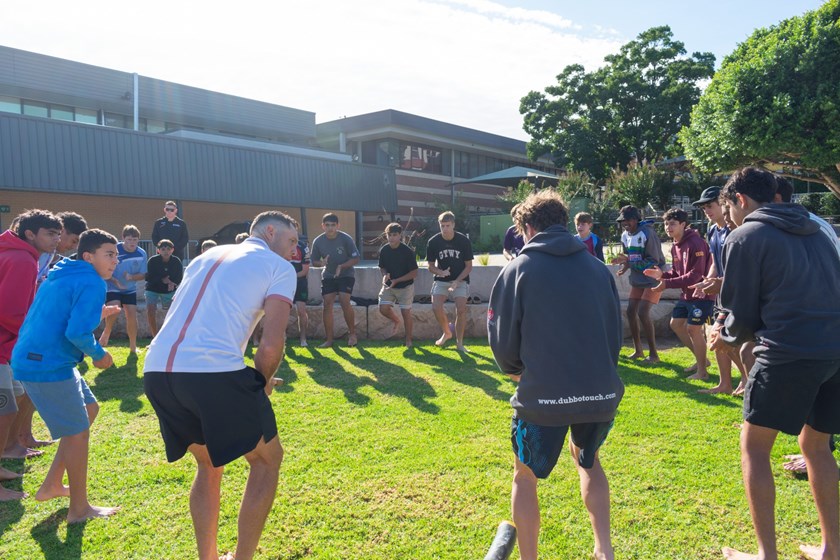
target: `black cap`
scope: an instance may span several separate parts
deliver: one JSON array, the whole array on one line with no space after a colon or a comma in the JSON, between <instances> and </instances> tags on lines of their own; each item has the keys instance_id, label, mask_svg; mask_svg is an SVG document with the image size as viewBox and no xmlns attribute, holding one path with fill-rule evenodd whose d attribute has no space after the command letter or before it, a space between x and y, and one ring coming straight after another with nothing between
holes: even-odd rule
<instances>
[{"instance_id":1,"label":"black cap","mask_svg":"<svg viewBox=\"0 0 840 560\"><path fill-rule=\"evenodd\" d=\"M705 189L701 194L700 199L691 204L695 206L699 206L705 204L709 202L717 201L720 195L721 187L717 186L712 186Z\"/></svg>"},{"instance_id":2,"label":"black cap","mask_svg":"<svg viewBox=\"0 0 840 560\"><path fill-rule=\"evenodd\" d=\"M641 217L640 213L636 207L628 205L621 208L618 216L616 220L618 222L627 220L634 219L641 221Z\"/></svg>"}]
</instances>

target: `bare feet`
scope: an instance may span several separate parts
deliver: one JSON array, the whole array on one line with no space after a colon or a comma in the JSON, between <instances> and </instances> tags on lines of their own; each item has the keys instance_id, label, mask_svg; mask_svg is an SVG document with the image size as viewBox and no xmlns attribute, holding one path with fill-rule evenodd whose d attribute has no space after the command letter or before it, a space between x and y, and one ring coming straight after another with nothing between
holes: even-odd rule
<instances>
[{"instance_id":1,"label":"bare feet","mask_svg":"<svg viewBox=\"0 0 840 560\"><path fill-rule=\"evenodd\" d=\"M42 485L42 486L37 492L35 496L35 501L45 501L56 498L63 497L69 497L70 495L68 486L63 485L56 487L52 487L48 488Z\"/></svg>"},{"instance_id":2,"label":"bare feet","mask_svg":"<svg viewBox=\"0 0 840 560\"><path fill-rule=\"evenodd\" d=\"M224 555L219 557L219 560L235 560L235 557L233 553L229 552L224 554Z\"/></svg>"},{"instance_id":3,"label":"bare feet","mask_svg":"<svg viewBox=\"0 0 840 560\"><path fill-rule=\"evenodd\" d=\"M685 368L684 367L684 372L687 373L691 373L697 371L698 365L696 362L695 363ZM711 365L710 361L707 358L706 363L706 368L710 367Z\"/></svg>"},{"instance_id":4,"label":"bare feet","mask_svg":"<svg viewBox=\"0 0 840 560\"><path fill-rule=\"evenodd\" d=\"M658 356L659 355L655 356L652 355L648 357L643 359L642 361L648 364L657 364L661 361L660 360Z\"/></svg>"},{"instance_id":5,"label":"bare feet","mask_svg":"<svg viewBox=\"0 0 840 560\"><path fill-rule=\"evenodd\" d=\"M722 551L724 558L728 560L758 560L759 557L756 555L744 553L728 547L724 547Z\"/></svg>"},{"instance_id":6,"label":"bare feet","mask_svg":"<svg viewBox=\"0 0 840 560\"><path fill-rule=\"evenodd\" d=\"M439 339L435 341L435 345L439 347L443 346L449 340L453 337L453 336L451 332L444 332Z\"/></svg>"},{"instance_id":7,"label":"bare feet","mask_svg":"<svg viewBox=\"0 0 840 560\"><path fill-rule=\"evenodd\" d=\"M736 387L736 389L732 392L733 396L743 396L745 392L745 390L746 384L742 382Z\"/></svg>"},{"instance_id":8,"label":"bare feet","mask_svg":"<svg viewBox=\"0 0 840 560\"><path fill-rule=\"evenodd\" d=\"M643 352L637 351L632 354L627 356L627 359L631 359L636 360L643 359L645 356Z\"/></svg>"},{"instance_id":9,"label":"bare feet","mask_svg":"<svg viewBox=\"0 0 840 560\"><path fill-rule=\"evenodd\" d=\"M457 344L456 348L458 352L468 352L468 349L461 343L462 344Z\"/></svg>"},{"instance_id":10,"label":"bare feet","mask_svg":"<svg viewBox=\"0 0 840 560\"><path fill-rule=\"evenodd\" d=\"M281 386L284 384L284 380L282 378L278 377L273 377L271 382L273 387Z\"/></svg>"},{"instance_id":11,"label":"bare feet","mask_svg":"<svg viewBox=\"0 0 840 560\"><path fill-rule=\"evenodd\" d=\"M20 500L28 496L22 492L21 492L8 489L4 487L0 486L0 502Z\"/></svg>"},{"instance_id":12,"label":"bare feet","mask_svg":"<svg viewBox=\"0 0 840 560\"><path fill-rule=\"evenodd\" d=\"M0 481L4 481L13 480L18 478L22 478L22 474L11 471L0 466Z\"/></svg>"},{"instance_id":13,"label":"bare feet","mask_svg":"<svg viewBox=\"0 0 840 560\"><path fill-rule=\"evenodd\" d=\"M303 347L307 347L308 345L307 341L305 338L301 338L303 339L300 339L300 346Z\"/></svg>"},{"instance_id":14,"label":"bare feet","mask_svg":"<svg viewBox=\"0 0 840 560\"><path fill-rule=\"evenodd\" d=\"M27 448L17 443L13 443L4 450L1 459L26 459L42 455L45 451Z\"/></svg>"},{"instance_id":15,"label":"bare feet","mask_svg":"<svg viewBox=\"0 0 840 560\"><path fill-rule=\"evenodd\" d=\"M719 393L728 394L732 394L732 389L731 385L727 386L719 385L712 388L706 389L702 389L698 390L699 393L708 394L721 394Z\"/></svg>"},{"instance_id":16,"label":"bare feet","mask_svg":"<svg viewBox=\"0 0 840 560\"><path fill-rule=\"evenodd\" d=\"M807 474L807 467L803 455L796 455L787 455L783 458L788 459L783 465L784 470L791 472L795 474Z\"/></svg>"},{"instance_id":17,"label":"bare feet","mask_svg":"<svg viewBox=\"0 0 840 560\"><path fill-rule=\"evenodd\" d=\"M397 333L399 325L399 321L391 321L391 327L386 338L387 339L394 337Z\"/></svg>"},{"instance_id":18,"label":"bare feet","mask_svg":"<svg viewBox=\"0 0 840 560\"><path fill-rule=\"evenodd\" d=\"M412 347L412 340L410 339L406 339L405 342L405 346L408 348Z\"/></svg>"},{"instance_id":19,"label":"bare feet","mask_svg":"<svg viewBox=\"0 0 840 560\"><path fill-rule=\"evenodd\" d=\"M333 340L325 340L322 344L317 347L322 348L328 348L332 347L333 343Z\"/></svg>"},{"instance_id":20,"label":"bare feet","mask_svg":"<svg viewBox=\"0 0 840 560\"><path fill-rule=\"evenodd\" d=\"M38 440L31 436L25 437L21 437L20 442L23 446L30 448L36 448L48 446L57 443L53 440Z\"/></svg>"},{"instance_id":21,"label":"bare feet","mask_svg":"<svg viewBox=\"0 0 840 560\"><path fill-rule=\"evenodd\" d=\"M710 376L706 373L701 374L699 372L687 377L686 379L693 380L708 380Z\"/></svg>"},{"instance_id":22,"label":"bare feet","mask_svg":"<svg viewBox=\"0 0 840 560\"><path fill-rule=\"evenodd\" d=\"M610 548L608 551L596 550L593 551L592 560L614 560L615 556L614 555L614 551Z\"/></svg>"},{"instance_id":23,"label":"bare feet","mask_svg":"<svg viewBox=\"0 0 840 560\"><path fill-rule=\"evenodd\" d=\"M68 513L67 520L68 524L79 523L91 519L108 517L117 513L120 509L120 507L103 507L88 505L87 509L82 513L78 515Z\"/></svg>"},{"instance_id":24,"label":"bare feet","mask_svg":"<svg viewBox=\"0 0 840 560\"><path fill-rule=\"evenodd\" d=\"M350 347L354 347L357 345L358 341L356 335L351 335L348 337L348 341L347 345Z\"/></svg>"},{"instance_id":25,"label":"bare feet","mask_svg":"<svg viewBox=\"0 0 840 560\"><path fill-rule=\"evenodd\" d=\"M805 557L814 560L822 560L823 556L822 550L819 546L809 545L800 545L800 550Z\"/></svg>"}]
</instances>

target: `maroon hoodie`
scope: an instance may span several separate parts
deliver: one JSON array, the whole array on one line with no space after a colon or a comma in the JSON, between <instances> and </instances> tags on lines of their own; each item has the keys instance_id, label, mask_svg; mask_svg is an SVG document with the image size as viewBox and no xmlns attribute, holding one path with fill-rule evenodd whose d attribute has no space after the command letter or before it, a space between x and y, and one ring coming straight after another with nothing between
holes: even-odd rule
<instances>
[{"instance_id":1,"label":"maroon hoodie","mask_svg":"<svg viewBox=\"0 0 840 560\"><path fill-rule=\"evenodd\" d=\"M0 364L8 364L21 326L34 297L37 277L39 252L35 247L23 240L10 229L0 235Z\"/></svg>"},{"instance_id":2,"label":"maroon hoodie","mask_svg":"<svg viewBox=\"0 0 840 560\"><path fill-rule=\"evenodd\" d=\"M695 297L694 290L688 287L697 283L707 274L710 267L711 257L708 244L696 231L687 227L681 240L673 244L671 249L672 263L672 270L662 274L662 281L666 288L678 288L682 289L681 300L690 301L714 300L714 296Z\"/></svg>"}]
</instances>

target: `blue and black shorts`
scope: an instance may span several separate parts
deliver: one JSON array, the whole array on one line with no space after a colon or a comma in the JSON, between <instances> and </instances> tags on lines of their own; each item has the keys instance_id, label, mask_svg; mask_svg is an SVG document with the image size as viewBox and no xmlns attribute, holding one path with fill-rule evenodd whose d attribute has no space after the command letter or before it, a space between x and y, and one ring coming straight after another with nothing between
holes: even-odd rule
<instances>
[{"instance_id":1,"label":"blue and black shorts","mask_svg":"<svg viewBox=\"0 0 840 560\"><path fill-rule=\"evenodd\" d=\"M578 460L579 465L586 469L592 468L598 450L604 442L613 425L613 420L603 422L576 424L569 426L552 427L539 425L514 417L511 424L511 439L513 450L519 460L533 471L537 478L546 479L555 466L564 445L567 432L571 430L571 442L581 450Z\"/></svg>"},{"instance_id":2,"label":"blue and black shorts","mask_svg":"<svg viewBox=\"0 0 840 560\"><path fill-rule=\"evenodd\" d=\"M713 316L714 310L714 300L697 300L693 301L679 300L672 311L672 318L677 319L686 319L688 325L704 325Z\"/></svg>"}]
</instances>

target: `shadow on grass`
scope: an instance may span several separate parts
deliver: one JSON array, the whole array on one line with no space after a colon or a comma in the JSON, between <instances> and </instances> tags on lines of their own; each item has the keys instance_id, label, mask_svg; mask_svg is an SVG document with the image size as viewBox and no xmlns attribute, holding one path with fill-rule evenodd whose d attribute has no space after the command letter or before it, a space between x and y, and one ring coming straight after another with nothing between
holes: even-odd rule
<instances>
[{"instance_id":1,"label":"shadow on grass","mask_svg":"<svg viewBox=\"0 0 840 560\"><path fill-rule=\"evenodd\" d=\"M66 520L68 508L64 507L55 512L33 527L30 532L32 537L39 545L46 560L76 559L82 556L82 539L85 528L86 522L75 523L66 525L66 539L63 543L58 534L60 525Z\"/></svg>"},{"instance_id":2,"label":"shadow on grass","mask_svg":"<svg viewBox=\"0 0 840 560\"><path fill-rule=\"evenodd\" d=\"M499 389L504 383L502 375L492 362L488 362L482 357L483 364L479 364L471 352L457 352L453 347L451 353L434 353L422 347L416 347L417 355L425 365L432 367L435 371L446 375L458 383L479 388L492 398L502 401L509 401L511 394ZM465 345L469 348L469 341L465 341ZM444 351L448 350L448 346Z\"/></svg>"},{"instance_id":3,"label":"shadow on grass","mask_svg":"<svg viewBox=\"0 0 840 560\"><path fill-rule=\"evenodd\" d=\"M130 413L137 412L143 407L139 397L144 394L142 376L138 376L138 358L136 354L129 353L125 366L114 367L101 371L96 376L92 389L98 400L102 401L115 400L120 400L120 411Z\"/></svg>"},{"instance_id":4,"label":"shadow on grass","mask_svg":"<svg viewBox=\"0 0 840 560\"><path fill-rule=\"evenodd\" d=\"M730 397L725 395L700 393L699 389L704 388L692 384L684 378L688 375L683 372L683 366L661 362L647 367L639 366L637 361L621 358L619 362L619 374L625 385L643 385L661 391L681 393L694 400L705 405L735 408L742 408L743 401L739 398ZM708 388L716 385L718 377L714 375L710 375ZM667 370L666 374L662 375L662 370Z\"/></svg>"},{"instance_id":5,"label":"shadow on grass","mask_svg":"<svg viewBox=\"0 0 840 560\"><path fill-rule=\"evenodd\" d=\"M0 502L0 538L14 525L22 518L24 511L24 507L21 500L8 501ZM24 463L26 462L22 459L9 459L0 461L0 465L14 472L25 473ZM23 478L19 478L8 481L3 481L3 487L19 492L23 492Z\"/></svg>"},{"instance_id":6,"label":"shadow on grass","mask_svg":"<svg viewBox=\"0 0 840 560\"><path fill-rule=\"evenodd\" d=\"M418 410L430 414L437 414L440 407L428 401L438 395L426 380L413 375L402 366L379 359L362 347L356 347L351 351L335 345L332 349L336 355L374 376L375 380L365 377L361 377L347 371L340 364L326 356L318 349L310 347L306 349L289 349L287 354L295 360L308 368L310 377L320 385L341 390L349 402L359 405L367 405L371 399L358 391L363 387L369 386L382 393L405 399Z\"/></svg>"}]
</instances>

